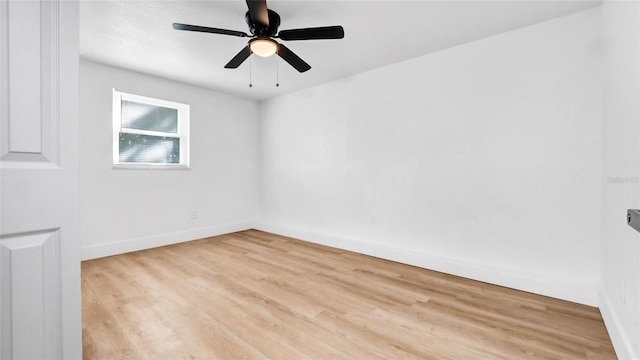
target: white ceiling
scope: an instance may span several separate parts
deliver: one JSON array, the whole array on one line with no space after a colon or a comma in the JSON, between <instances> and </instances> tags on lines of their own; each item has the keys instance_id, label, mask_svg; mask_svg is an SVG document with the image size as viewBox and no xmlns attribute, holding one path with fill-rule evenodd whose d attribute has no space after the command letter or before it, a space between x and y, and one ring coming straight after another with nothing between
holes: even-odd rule
<instances>
[{"instance_id":1,"label":"white ceiling","mask_svg":"<svg viewBox=\"0 0 640 360\"><path fill-rule=\"evenodd\" d=\"M225 69L224 65L246 45L247 38L173 30L172 23L176 22L249 32L244 17L247 7L244 0L195 1L191 0L161 1L85 1L80 4L80 48L82 57L109 64L258 100L266 99L486 37L600 5L601 0L539 1L510 0L506 1L430 1L268 0L268 7L279 13L282 19L280 30L318 26L343 25L346 38L339 40L289 41L285 45L313 67L310 71L299 73L277 57L263 58L253 56L237 69ZM250 71L253 85L249 88ZM280 86L275 86L278 73Z\"/></svg>"}]
</instances>

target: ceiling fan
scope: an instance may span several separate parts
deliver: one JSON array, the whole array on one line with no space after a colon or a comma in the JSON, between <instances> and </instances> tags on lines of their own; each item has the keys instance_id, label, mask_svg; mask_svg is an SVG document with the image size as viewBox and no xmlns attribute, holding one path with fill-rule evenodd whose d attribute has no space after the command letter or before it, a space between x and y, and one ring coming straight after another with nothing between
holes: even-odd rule
<instances>
[{"instance_id":1,"label":"ceiling fan","mask_svg":"<svg viewBox=\"0 0 640 360\"><path fill-rule=\"evenodd\" d=\"M266 0L246 0L248 8L245 18L252 35L239 31L200 26L177 23L172 24L174 29L179 30L202 32L251 38L246 46L226 64L225 68L237 68L253 53L259 56L266 57L276 54L301 73L308 70L312 67L286 47L273 39L278 38L285 41L302 40L335 39L344 38L344 31L342 26L334 26L305 28L277 31L280 24L280 16L274 11L267 8Z\"/></svg>"}]
</instances>

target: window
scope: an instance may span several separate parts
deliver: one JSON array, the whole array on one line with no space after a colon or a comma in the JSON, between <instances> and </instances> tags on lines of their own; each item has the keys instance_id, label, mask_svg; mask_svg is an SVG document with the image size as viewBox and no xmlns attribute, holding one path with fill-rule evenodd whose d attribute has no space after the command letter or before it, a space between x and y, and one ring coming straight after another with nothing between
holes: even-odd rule
<instances>
[{"instance_id":1,"label":"window","mask_svg":"<svg viewBox=\"0 0 640 360\"><path fill-rule=\"evenodd\" d=\"M134 168L189 168L189 105L121 92L113 89L113 163L115 167Z\"/></svg>"}]
</instances>

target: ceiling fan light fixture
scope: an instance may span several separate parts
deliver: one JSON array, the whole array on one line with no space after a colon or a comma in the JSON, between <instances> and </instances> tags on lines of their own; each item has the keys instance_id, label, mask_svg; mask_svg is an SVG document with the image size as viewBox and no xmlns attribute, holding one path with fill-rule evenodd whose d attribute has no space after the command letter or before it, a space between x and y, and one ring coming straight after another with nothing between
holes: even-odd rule
<instances>
[{"instance_id":1,"label":"ceiling fan light fixture","mask_svg":"<svg viewBox=\"0 0 640 360\"><path fill-rule=\"evenodd\" d=\"M259 56L264 57L268 57L273 55L277 52L278 44L274 41L270 39L256 39L251 41L249 45L251 52Z\"/></svg>"}]
</instances>

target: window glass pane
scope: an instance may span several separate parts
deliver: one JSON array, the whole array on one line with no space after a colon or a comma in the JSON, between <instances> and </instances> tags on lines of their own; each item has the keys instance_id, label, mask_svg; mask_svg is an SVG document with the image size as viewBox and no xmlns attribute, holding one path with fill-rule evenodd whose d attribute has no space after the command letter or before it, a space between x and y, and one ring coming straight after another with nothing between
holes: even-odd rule
<instances>
[{"instance_id":1,"label":"window glass pane","mask_svg":"<svg viewBox=\"0 0 640 360\"><path fill-rule=\"evenodd\" d=\"M119 138L119 158L120 162L135 163L159 163L180 164L180 138L154 136L125 133L120 133Z\"/></svg>"},{"instance_id":2,"label":"window glass pane","mask_svg":"<svg viewBox=\"0 0 640 360\"><path fill-rule=\"evenodd\" d=\"M122 128L126 128L173 133L177 133L178 115L177 109L139 103L123 100L121 103Z\"/></svg>"}]
</instances>

